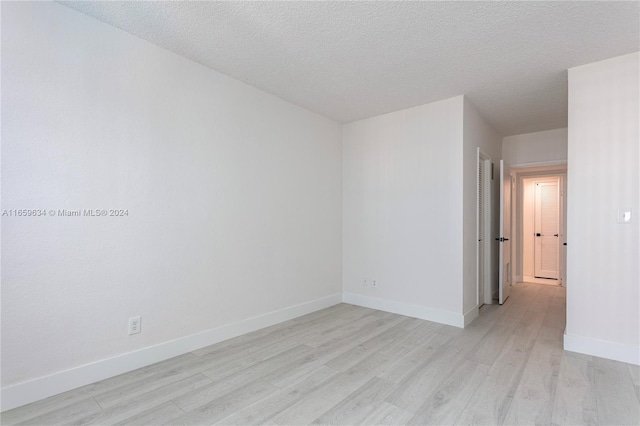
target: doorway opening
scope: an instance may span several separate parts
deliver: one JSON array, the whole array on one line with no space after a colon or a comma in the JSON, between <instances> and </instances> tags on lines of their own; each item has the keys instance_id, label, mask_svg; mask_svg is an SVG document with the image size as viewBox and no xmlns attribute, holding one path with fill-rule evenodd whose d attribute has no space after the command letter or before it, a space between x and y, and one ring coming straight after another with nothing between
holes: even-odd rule
<instances>
[{"instance_id":1,"label":"doorway opening","mask_svg":"<svg viewBox=\"0 0 640 426\"><path fill-rule=\"evenodd\" d=\"M566 286L566 185L567 167L565 163L555 165L520 167L514 169L516 174L515 205L513 228L515 232L512 248L512 259L515 259L515 282L525 282Z\"/></svg>"}]
</instances>

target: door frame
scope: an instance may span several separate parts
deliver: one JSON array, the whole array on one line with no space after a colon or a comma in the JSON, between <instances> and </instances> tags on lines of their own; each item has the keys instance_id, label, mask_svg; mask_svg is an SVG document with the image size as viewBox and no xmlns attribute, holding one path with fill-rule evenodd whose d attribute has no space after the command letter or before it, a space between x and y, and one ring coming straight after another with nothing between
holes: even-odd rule
<instances>
[{"instance_id":1,"label":"door frame","mask_svg":"<svg viewBox=\"0 0 640 426\"><path fill-rule=\"evenodd\" d=\"M483 231L482 242L476 238L476 291L477 289L476 301L477 307L486 304L490 304L493 302L491 281L491 225L492 219L491 198L491 185L493 169L491 157L478 147L477 152L476 164L477 168L475 176L479 175L481 161L484 165L483 194ZM484 282L481 290L480 269L480 260L479 256L481 245L484 250L483 272L482 277ZM477 202L476 209L476 237L479 226L480 216L479 206ZM479 179L476 179L476 202L480 191L480 184ZM479 299L482 292L482 300Z\"/></svg>"},{"instance_id":2,"label":"door frame","mask_svg":"<svg viewBox=\"0 0 640 426\"><path fill-rule=\"evenodd\" d=\"M557 227L555 237L553 241L556 245L556 269L552 274L556 276L550 279L558 280L559 285L562 281L560 264L561 256L561 246L560 242L563 237L562 214L562 209L561 205L563 201L562 194L562 176L553 176L536 178L532 178L535 185L534 192L534 231L539 232L543 231L537 227L542 226L542 212L543 206L541 196L541 186L552 184L555 188L557 192L554 198L557 206L555 222ZM534 265L533 278L550 278L538 276L542 273L542 258L543 242L542 238L546 236L541 234L539 238L535 236L533 249L534 257Z\"/></svg>"},{"instance_id":3,"label":"door frame","mask_svg":"<svg viewBox=\"0 0 640 426\"><path fill-rule=\"evenodd\" d=\"M567 229L566 216L567 212L566 208L567 204L567 177L568 169L566 160L557 162L529 163L513 165L512 168L516 174L515 205L516 210L514 216L515 233L513 231L512 257L515 261L513 270L514 278L514 282L523 282L523 262L522 243L523 221L522 197L523 191L523 179L537 177L560 177L560 183L561 198L560 207L560 231L561 237L559 242L560 246L559 284L565 287L567 286L566 275L566 253Z\"/></svg>"},{"instance_id":4,"label":"door frame","mask_svg":"<svg viewBox=\"0 0 640 426\"><path fill-rule=\"evenodd\" d=\"M514 202L513 192L514 194L516 180L514 171L506 161L501 159L499 170L500 195L498 237L494 239L499 240L498 273L498 301L501 305L505 303L510 294L510 288L514 281L512 251L513 243L512 244L513 237L512 235L514 216L513 212Z\"/></svg>"}]
</instances>

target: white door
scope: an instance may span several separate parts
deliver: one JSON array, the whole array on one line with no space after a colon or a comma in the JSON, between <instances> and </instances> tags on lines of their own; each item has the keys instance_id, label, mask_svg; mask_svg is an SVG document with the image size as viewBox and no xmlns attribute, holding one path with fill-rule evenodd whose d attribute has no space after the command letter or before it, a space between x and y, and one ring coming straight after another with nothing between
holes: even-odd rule
<instances>
[{"instance_id":1,"label":"white door","mask_svg":"<svg viewBox=\"0 0 640 426\"><path fill-rule=\"evenodd\" d=\"M559 219L560 208L559 191L559 183L557 179L553 181L537 182L535 188L535 214L534 212L535 222L534 269L534 277L539 278L559 279L559 244L560 240Z\"/></svg>"},{"instance_id":2,"label":"white door","mask_svg":"<svg viewBox=\"0 0 640 426\"><path fill-rule=\"evenodd\" d=\"M491 248L492 244L491 225L491 193L490 189L491 185L491 158L478 148L477 152L478 168L478 177L477 188L478 192L477 209L477 263L478 307L486 303L492 303L491 267Z\"/></svg>"},{"instance_id":3,"label":"white door","mask_svg":"<svg viewBox=\"0 0 640 426\"><path fill-rule=\"evenodd\" d=\"M500 212L499 217L500 223L499 227L501 234L497 239L499 242L499 303L503 304L509 296L511 283L511 249L510 245L511 231L511 205L512 181L511 170L504 162L504 160L500 160Z\"/></svg>"}]
</instances>

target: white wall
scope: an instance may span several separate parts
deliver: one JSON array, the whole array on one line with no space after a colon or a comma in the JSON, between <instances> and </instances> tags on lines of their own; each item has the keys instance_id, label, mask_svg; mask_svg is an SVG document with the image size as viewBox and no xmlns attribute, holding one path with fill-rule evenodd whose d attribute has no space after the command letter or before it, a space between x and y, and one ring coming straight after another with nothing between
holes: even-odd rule
<instances>
[{"instance_id":1,"label":"white wall","mask_svg":"<svg viewBox=\"0 0 640 426\"><path fill-rule=\"evenodd\" d=\"M462 288L463 260L462 255L463 121L463 97L460 96L351 123L343 126L343 286L346 301L461 326L462 322ZM363 279L368 281L369 287L363 287ZM378 287L370 286L375 279Z\"/></svg>"},{"instance_id":2,"label":"white wall","mask_svg":"<svg viewBox=\"0 0 640 426\"><path fill-rule=\"evenodd\" d=\"M341 125L279 99L55 3L2 3L2 209L128 209L128 217L2 217L2 387L12 385L157 344L302 304L312 309L341 300ZM127 318L142 314L142 334L127 336ZM270 316L257 326L269 324Z\"/></svg>"},{"instance_id":3,"label":"white wall","mask_svg":"<svg viewBox=\"0 0 640 426\"><path fill-rule=\"evenodd\" d=\"M473 312L477 313L478 304L477 295L477 195L477 147L491 157L493 163L497 164L501 156L501 148L502 138L479 114L476 109L466 97L464 103L464 144L463 171L464 175L463 192L463 230L464 234L463 239L463 311L469 319L474 317ZM491 182L490 194L492 214L491 235L499 236L499 178L497 174ZM498 274L498 243L492 240L491 250L489 254L491 261L491 294L497 290Z\"/></svg>"},{"instance_id":4,"label":"white wall","mask_svg":"<svg viewBox=\"0 0 640 426\"><path fill-rule=\"evenodd\" d=\"M495 160L500 158L501 138L477 112L474 106L464 97L457 97L344 125L343 132L343 283L345 301L460 326L477 317L476 245L477 171L476 157L478 146ZM492 189L497 200L497 181ZM493 274L497 278L497 266ZM494 246L494 261L497 250Z\"/></svg>"},{"instance_id":5,"label":"white wall","mask_svg":"<svg viewBox=\"0 0 640 426\"><path fill-rule=\"evenodd\" d=\"M569 74L569 109L568 256L567 325L565 339L566 349L640 364L640 308L639 237L640 231L639 174L639 89L639 54L635 53L570 69ZM633 208L632 224L616 224L616 212L619 207Z\"/></svg>"},{"instance_id":6,"label":"white wall","mask_svg":"<svg viewBox=\"0 0 640 426\"><path fill-rule=\"evenodd\" d=\"M567 129L565 128L551 130L510 136L503 138L502 147L502 158L508 165L520 165L538 163L562 163L567 161Z\"/></svg>"}]
</instances>

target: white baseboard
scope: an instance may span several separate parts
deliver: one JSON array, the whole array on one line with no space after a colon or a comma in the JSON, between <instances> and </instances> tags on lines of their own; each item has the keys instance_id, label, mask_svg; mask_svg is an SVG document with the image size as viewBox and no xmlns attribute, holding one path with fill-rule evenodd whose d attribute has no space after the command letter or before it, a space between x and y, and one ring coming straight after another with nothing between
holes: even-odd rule
<instances>
[{"instance_id":1,"label":"white baseboard","mask_svg":"<svg viewBox=\"0 0 640 426\"><path fill-rule=\"evenodd\" d=\"M342 293L337 293L332 295L254 317L235 323L222 326L166 342L77 367L21 383L2 388L1 393L1 406L2 411L14 408L127 372L201 348L244 334L308 314L337 304L342 302Z\"/></svg>"},{"instance_id":2,"label":"white baseboard","mask_svg":"<svg viewBox=\"0 0 640 426\"><path fill-rule=\"evenodd\" d=\"M632 364L640 365L640 347L595 339L566 334L564 336L564 349L568 351L580 353Z\"/></svg>"},{"instance_id":3,"label":"white baseboard","mask_svg":"<svg viewBox=\"0 0 640 426\"><path fill-rule=\"evenodd\" d=\"M480 307L476 306L475 307L468 311L464 314L464 327L465 327L472 323L475 319L479 317L479 308Z\"/></svg>"},{"instance_id":4,"label":"white baseboard","mask_svg":"<svg viewBox=\"0 0 640 426\"><path fill-rule=\"evenodd\" d=\"M457 327L464 328L465 323L465 319L464 315L452 312L394 301L367 296L351 293L343 293L343 301L350 304L407 316L440 323Z\"/></svg>"}]
</instances>

